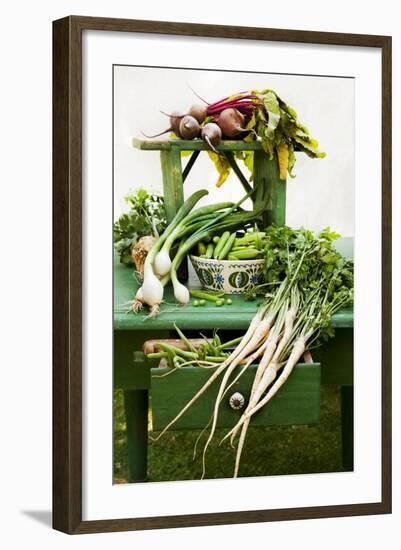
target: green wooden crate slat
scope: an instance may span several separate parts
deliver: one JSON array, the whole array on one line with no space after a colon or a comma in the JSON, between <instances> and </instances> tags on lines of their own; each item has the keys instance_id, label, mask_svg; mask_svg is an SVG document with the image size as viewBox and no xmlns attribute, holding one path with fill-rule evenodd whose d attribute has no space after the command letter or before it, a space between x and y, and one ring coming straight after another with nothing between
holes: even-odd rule
<instances>
[{"instance_id":1,"label":"green wooden crate slat","mask_svg":"<svg viewBox=\"0 0 401 550\"><path fill-rule=\"evenodd\" d=\"M239 330L247 328L257 309L257 303L244 300L241 296L232 295L233 304L229 306L217 307L212 303L208 303L203 307L194 308L191 304L181 307L176 305L171 285L167 286L164 298L165 302L161 306L161 312L159 316L153 319L147 319L148 309L136 314L127 312L123 304L133 299L139 286L134 276L134 269L126 267L118 262L118 258L116 256L114 270L114 329L119 330L127 330L144 331L168 329L173 331L175 322L181 329L197 329L220 328ZM332 319L332 325L342 327L353 327L353 315L352 308L336 313ZM200 282L191 270L188 284L190 288L200 288Z\"/></svg>"},{"instance_id":2,"label":"green wooden crate slat","mask_svg":"<svg viewBox=\"0 0 401 550\"><path fill-rule=\"evenodd\" d=\"M164 140L144 140L133 138L132 143L133 147L142 150L149 150L170 151L174 149L181 151L205 151L210 150L209 146L201 139L189 140L168 139ZM216 148L221 151L244 151L242 150L257 151L262 150L261 142L257 141L247 142L236 140L238 141L222 140Z\"/></svg>"},{"instance_id":3,"label":"green wooden crate slat","mask_svg":"<svg viewBox=\"0 0 401 550\"><path fill-rule=\"evenodd\" d=\"M311 424L319 422L320 412L320 364L300 364L296 367L286 383L268 405L257 412L252 420L252 426ZM158 431L167 425L186 404L205 382L210 375L210 371L204 369L192 367L185 367L164 378L157 378L153 376L165 373L166 369L151 369L152 416L153 430ZM192 429L203 428L208 423L214 404L219 386L219 381L210 387L205 393L185 414L175 425L173 429ZM231 427L241 415L241 411L234 411L228 404L229 397L236 391L241 392L247 401L257 366L252 366L233 387L221 404L218 422L218 427Z\"/></svg>"}]
</instances>

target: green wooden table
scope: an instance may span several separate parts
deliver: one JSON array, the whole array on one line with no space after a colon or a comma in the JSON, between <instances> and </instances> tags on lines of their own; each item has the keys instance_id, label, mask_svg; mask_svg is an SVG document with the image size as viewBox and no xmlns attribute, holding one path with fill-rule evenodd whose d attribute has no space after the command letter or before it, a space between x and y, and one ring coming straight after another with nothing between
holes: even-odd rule
<instances>
[{"instance_id":1,"label":"green wooden table","mask_svg":"<svg viewBox=\"0 0 401 550\"><path fill-rule=\"evenodd\" d=\"M147 476L147 447L149 395L152 389L151 368L157 366L147 361L141 349L145 340L175 337L174 322L187 333L219 329L223 331L245 331L257 309L257 303L245 301L242 297L234 296L232 305L218 308L210 303L200 309L189 305L182 307L176 305L171 288L166 289L165 302L157 319L146 319L146 312L137 314L127 313L125 304L135 296L138 284L134 277L134 271L121 265L115 259L114 272L114 388L123 390L127 428L130 481L144 481ZM352 469L353 449L352 418L353 404L352 400L353 368L352 358L353 312L347 309L334 315L331 322L338 330L335 339L316 354L314 366L299 365L291 376L292 380L281 392L280 398L269 409L272 414L261 413L257 421L261 425L317 422L320 403L320 383L340 384L342 392L343 461L347 469ZM171 220L183 201L185 180L201 152L209 149L202 140L133 140L133 147L142 151L159 151L167 220ZM264 215L264 225L285 225L286 197L286 181L280 179L276 159L269 159L260 142L221 141L217 148L226 159L247 193L251 190L251 184L243 174L234 157L236 151L254 151L253 185L262 185L269 192L269 204ZM169 400L184 404L195 388L201 386L207 374L203 369L191 368L168 377L168 384L153 385L153 397L159 396L159 403L152 402L160 419L155 424L160 426L167 421L164 413L172 415L172 407L164 403ZM211 410L207 405L213 398L211 392L201 404L195 404L192 413L178 427L197 428L207 423L205 410ZM231 422L233 412L226 408L222 413L222 425ZM188 283L191 288L199 287L199 282L190 270ZM246 394L248 388L244 379L238 388ZM190 152L191 156L183 162L182 152ZM298 405L295 410L292 405L295 399Z\"/></svg>"},{"instance_id":2,"label":"green wooden table","mask_svg":"<svg viewBox=\"0 0 401 550\"><path fill-rule=\"evenodd\" d=\"M217 307L212 304L195 308L190 304L184 307L176 305L171 288L167 287L165 295L165 303L161 305L160 315L154 319L147 319L147 312L136 313L128 312L125 304L134 297L138 286L133 269L125 267L115 259L114 272L114 388L123 390L127 428L130 481L144 481L147 475L148 411L151 386L151 368L156 366L146 361L142 351L143 344L146 340L176 337L174 323L187 332L212 330L216 329L236 331L244 331L257 310L257 303L247 301L239 296L234 296L232 306ZM313 357L321 363L321 382L342 386L342 406L344 462L346 469L352 469L352 337L353 315L352 310L342 310L332 317L332 323L337 329L335 338ZM195 368L189 380L187 374L188 391L192 391L192 387L195 383L200 387L205 372L198 374ZM192 288L199 287L199 281L190 269L188 285ZM170 384L175 384L179 393L182 382L174 382L174 374L168 378ZM192 423L192 427L199 427L197 423ZM191 428L191 422L185 428Z\"/></svg>"}]
</instances>

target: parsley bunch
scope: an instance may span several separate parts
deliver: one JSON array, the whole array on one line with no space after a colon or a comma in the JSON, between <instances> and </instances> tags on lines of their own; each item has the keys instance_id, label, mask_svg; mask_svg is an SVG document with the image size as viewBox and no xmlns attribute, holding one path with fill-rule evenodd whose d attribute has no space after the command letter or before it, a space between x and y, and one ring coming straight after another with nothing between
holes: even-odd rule
<instances>
[{"instance_id":1,"label":"parsley bunch","mask_svg":"<svg viewBox=\"0 0 401 550\"><path fill-rule=\"evenodd\" d=\"M132 264L131 251L132 247L142 236L151 235L157 237L163 232L167 225L164 204L164 198L156 194L150 194L144 189L140 189L133 193L128 194L125 198L126 203L130 206L130 210L122 215L114 224L114 246L116 251L120 258L120 262L128 266Z\"/></svg>"}]
</instances>

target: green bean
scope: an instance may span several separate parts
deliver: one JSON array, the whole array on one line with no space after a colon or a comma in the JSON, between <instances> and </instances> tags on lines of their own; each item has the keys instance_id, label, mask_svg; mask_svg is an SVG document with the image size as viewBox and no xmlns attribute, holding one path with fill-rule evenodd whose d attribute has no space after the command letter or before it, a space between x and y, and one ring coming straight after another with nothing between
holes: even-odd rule
<instances>
[{"instance_id":1,"label":"green bean","mask_svg":"<svg viewBox=\"0 0 401 550\"><path fill-rule=\"evenodd\" d=\"M220 253L225 245L227 241L230 237L230 233L229 231L225 231L221 236L215 248L213 253L213 257L214 259L218 259Z\"/></svg>"},{"instance_id":2,"label":"green bean","mask_svg":"<svg viewBox=\"0 0 401 550\"><path fill-rule=\"evenodd\" d=\"M242 237L236 239L235 243L236 245L241 244L250 244L255 241L259 241L264 237L265 237L266 233L262 232L256 232L252 233L247 233Z\"/></svg>"},{"instance_id":3,"label":"green bean","mask_svg":"<svg viewBox=\"0 0 401 550\"><path fill-rule=\"evenodd\" d=\"M216 302L221 299L224 294L223 293L213 294L207 293L206 291L198 290L193 290L189 290L191 296L195 298Z\"/></svg>"},{"instance_id":4,"label":"green bean","mask_svg":"<svg viewBox=\"0 0 401 550\"><path fill-rule=\"evenodd\" d=\"M209 243L206 250L205 257L208 259L212 258L214 249L214 245L212 241L211 243Z\"/></svg>"},{"instance_id":5,"label":"green bean","mask_svg":"<svg viewBox=\"0 0 401 550\"><path fill-rule=\"evenodd\" d=\"M261 251L252 248L248 248L241 251L238 251L230 255L235 256L235 259L241 260L252 259L256 259L261 257Z\"/></svg>"},{"instance_id":6,"label":"green bean","mask_svg":"<svg viewBox=\"0 0 401 550\"><path fill-rule=\"evenodd\" d=\"M219 261L220 260L224 260L229 253L236 237L236 233L232 233L226 241L223 246L218 256Z\"/></svg>"}]
</instances>

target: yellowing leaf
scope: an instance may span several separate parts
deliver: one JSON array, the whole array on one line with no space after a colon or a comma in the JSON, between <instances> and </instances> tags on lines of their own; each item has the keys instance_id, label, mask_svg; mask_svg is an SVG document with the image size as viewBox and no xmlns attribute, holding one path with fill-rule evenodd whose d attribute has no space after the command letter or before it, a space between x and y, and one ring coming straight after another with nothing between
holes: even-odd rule
<instances>
[{"instance_id":1,"label":"yellowing leaf","mask_svg":"<svg viewBox=\"0 0 401 550\"><path fill-rule=\"evenodd\" d=\"M318 143L315 139L310 139L302 138L296 135L294 139L299 149L305 153L312 158L324 158L326 155L326 153L318 151Z\"/></svg>"},{"instance_id":2,"label":"yellowing leaf","mask_svg":"<svg viewBox=\"0 0 401 550\"><path fill-rule=\"evenodd\" d=\"M289 146L289 151L288 168L288 172L291 178L295 178L295 174L293 172L293 166L294 168L296 157L295 159L294 147L292 143Z\"/></svg>"},{"instance_id":3,"label":"yellowing leaf","mask_svg":"<svg viewBox=\"0 0 401 550\"><path fill-rule=\"evenodd\" d=\"M210 158L214 164L219 174L218 180L216 183L216 187L220 187L224 183L228 177L230 173L230 165L225 156L217 154L211 151L207 151Z\"/></svg>"},{"instance_id":4,"label":"yellowing leaf","mask_svg":"<svg viewBox=\"0 0 401 550\"><path fill-rule=\"evenodd\" d=\"M279 168L279 175L280 179L285 180L286 178L288 168L289 156L289 152L288 145L284 142L283 142L278 145L276 149L277 151L278 162Z\"/></svg>"}]
</instances>

